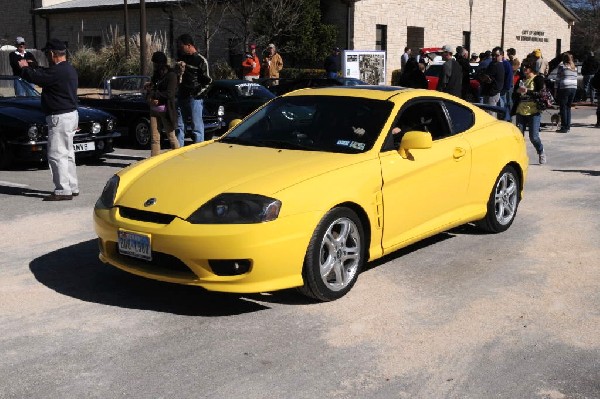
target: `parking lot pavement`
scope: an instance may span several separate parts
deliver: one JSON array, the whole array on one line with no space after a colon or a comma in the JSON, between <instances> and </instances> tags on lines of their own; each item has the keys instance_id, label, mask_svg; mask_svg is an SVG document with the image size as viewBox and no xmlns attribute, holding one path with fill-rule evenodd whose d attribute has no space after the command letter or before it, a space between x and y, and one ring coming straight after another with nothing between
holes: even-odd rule
<instances>
[{"instance_id":1,"label":"parking lot pavement","mask_svg":"<svg viewBox=\"0 0 600 399\"><path fill-rule=\"evenodd\" d=\"M587 106L574 108L572 133L562 134L547 126L541 131L549 163L539 167L533 146L526 140L531 161L523 199L511 229L498 235L481 234L466 226L440 234L369 264L350 293L335 302L315 304L297 296L294 290L254 295L226 295L136 277L99 263L91 211L107 179L118 170L149 155L149 150L119 148L101 163L78 166L83 194L72 201L44 203L39 192L51 189L49 170L30 166L0 173L0 398L237 398L252 399L377 398L536 398L600 398L600 209L597 202L600 197L600 129L593 128L595 108Z\"/></svg>"}]
</instances>

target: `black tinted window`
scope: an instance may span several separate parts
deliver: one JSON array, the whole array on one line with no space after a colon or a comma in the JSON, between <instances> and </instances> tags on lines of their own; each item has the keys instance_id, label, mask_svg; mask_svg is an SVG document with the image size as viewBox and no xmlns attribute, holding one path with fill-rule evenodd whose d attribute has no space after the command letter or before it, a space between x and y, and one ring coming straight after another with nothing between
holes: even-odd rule
<instances>
[{"instance_id":1,"label":"black tinted window","mask_svg":"<svg viewBox=\"0 0 600 399\"><path fill-rule=\"evenodd\" d=\"M445 101L444 104L448 112L450 119L452 134L455 134L463 132L471 128L474 124L475 119L473 112L469 109L463 106L453 102Z\"/></svg>"}]
</instances>

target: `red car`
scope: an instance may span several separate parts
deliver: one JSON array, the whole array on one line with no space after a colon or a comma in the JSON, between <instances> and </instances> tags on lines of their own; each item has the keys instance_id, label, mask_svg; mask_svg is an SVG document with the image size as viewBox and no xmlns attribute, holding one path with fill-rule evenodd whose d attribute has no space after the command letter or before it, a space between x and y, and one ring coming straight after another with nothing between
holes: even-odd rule
<instances>
[{"instance_id":1,"label":"red car","mask_svg":"<svg viewBox=\"0 0 600 399\"><path fill-rule=\"evenodd\" d=\"M434 62L436 63L431 63L425 72L426 78L428 82L428 90L436 90L438 84L439 76L442 70L443 62ZM480 83L475 77L476 69L478 65L477 63L471 63L470 65L471 67L469 72L470 80L470 87L471 89L467 96L466 100L470 102L479 102Z\"/></svg>"}]
</instances>

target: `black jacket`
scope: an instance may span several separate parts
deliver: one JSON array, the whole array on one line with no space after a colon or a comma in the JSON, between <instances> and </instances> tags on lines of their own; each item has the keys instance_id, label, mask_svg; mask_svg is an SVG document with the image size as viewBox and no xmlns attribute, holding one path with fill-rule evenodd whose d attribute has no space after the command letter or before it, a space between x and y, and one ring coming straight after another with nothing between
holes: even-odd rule
<instances>
[{"instance_id":1,"label":"black jacket","mask_svg":"<svg viewBox=\"0 0 600 399\"><path fill-rule=\"evenodd\" d=\"M482 94L485 96L494 96L502 91L504 84L505 71L503 63L496 61L492 61L486 69L487 75L491 78L491 82L487 83L482 83Z\"/></svg>"},{"instance_id":2,"label":"black jacket","mask_svg":"<svg viewBox=\"0 0 600 399\"><path fill-rule=\"evenodd\" d=\"M23 78L28 81L42 87L41 102L43 112L47 115L68 113L77 109L78 99L77 95L78 81L78 75L74 67L67 60L46 68L32 68L28 67L23 69L22 74Z\"/></svg>"},{"instance_id":3,"label":"black jacket","mask_svg":"<svg viewBox=\"0 0 600 399\"><path fill-rule=\"evenodd\" d=\"M22 68L20 67L18 61L24 59L30 61L29 66L34 68L38 67L38 63L35 57L32 53L27 51L22 55L17 51L9 53L9 60L14 76L21 76Z\"/></svg>"},{"instance_id":4,"label":"black jacket","mask_svg":"<svg viewBox=\"0 0 600 399\"><path fill-rule=\"evenodd\" d=\"M182 61L186 63L185 68L179 88L179 96L186 97L188 96L197 97L203 92L212 81L209 75L209 70L207 60L198 53L188 55L181 55L178 61Z\"/></svg>"},{"instance_id":5,"label":"black jacket","mask_svg":"<svg viewBox=\"0 0 600 399\"><path fill-rule=\"evenodd\" d=\"M462 69L460 65L456 60L452 58L444 63L441 74L440 73L437 89L439 91L448 93L453 95L459 97L461 96L462 86Z\"/></svg>"}]
</instances>

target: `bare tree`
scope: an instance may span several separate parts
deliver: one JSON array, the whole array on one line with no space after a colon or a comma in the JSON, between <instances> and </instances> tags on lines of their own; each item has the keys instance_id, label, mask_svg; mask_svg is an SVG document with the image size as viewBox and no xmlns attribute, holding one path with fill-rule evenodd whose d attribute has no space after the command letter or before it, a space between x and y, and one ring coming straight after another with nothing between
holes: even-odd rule
<instances>
[{"instance_id":1,"label":"bare tree","mask_svg":"<svg viewBox=\"0 0 600 399\"><path fill-rule=\"evenodd\" d=\"M278 43L284 43L286 38L289 38L301 22L301 14L298 10L303 7L304 0L273 0L269 1L265 1L258 14L258 17L254 26L255 30L260 36L263 41L272 41Z\"/></svg>"},{"instance_id":2,"label":"bare tree","mask_svg":"<svg viewBox=\"0 0 600 399\"><path fill-rule=\"evenodd\" d=\"M600 25L600 0L570 0L566 2L577 14L581 20L573 26L572 37L572 49L579 53L590 51L600 50L600 31L598 28Z\"/></svg>"},{"instance_id":3,"label":"bare tree","mask_svg":"<svg viewBox=\"0 0 600 399\"><path fill-rule=\"evenodd\" d=\"M254 35L254 31L253 27L255 22L256 17L261 9L267 5L267 1L263 0L228 0L230 15L233 22L232 24L227 24L222 28L235 36L234 37L238 38L243 45L246 46Z\"/></svg>"},{"instance_id":4,"label":"bare tree","mask_svg":"<svg viewBox=\"0 0 600 399\"><path fill-rule=\"evenodd\" d=\"M185 2L179 2L179 6L182 10L182 21L177 21L188 26L191 32L200 32L202 46L199 47L199 51L203 52L203 54L209 61L210 45L212 39L222 28L223 19L228 10L228 4L226 1L204 0L189 0Z\"/></svg>"}]
</instances>

